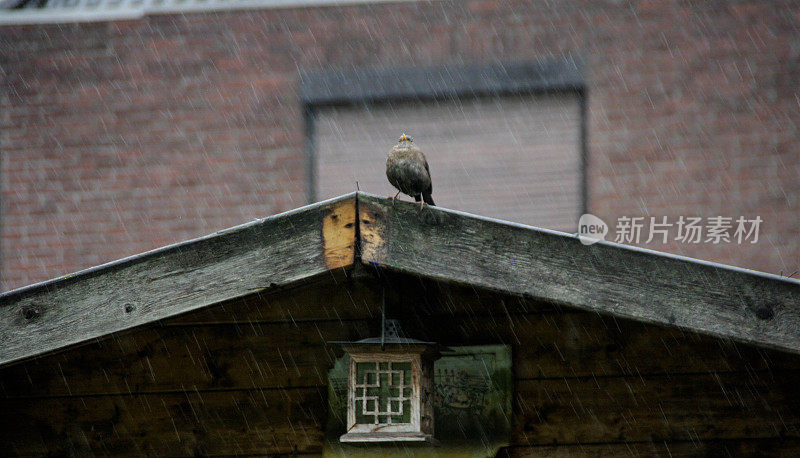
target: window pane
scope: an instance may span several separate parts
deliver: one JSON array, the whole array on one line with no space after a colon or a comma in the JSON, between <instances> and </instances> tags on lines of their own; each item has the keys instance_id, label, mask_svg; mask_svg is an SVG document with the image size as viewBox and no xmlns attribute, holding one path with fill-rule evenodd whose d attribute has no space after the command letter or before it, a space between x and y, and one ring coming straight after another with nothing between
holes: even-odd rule
<instances>
[{"instance_id":1,"label":"window pane","mask_svg":"<svg viewBox=\"0 0 800 458\"><path fill-rule=\"evenodd\" d=\"M363 410L364 404L362 400L356 400L355 404L356 414L356 424L373 424L375 421L375 416L371 415L364 414Z\"/></svg>"},{"instance_id":2,"label":"window pane","mask_svg":"<svg viewBox=\"0 0 800 458\"><path fill-rule=\"evenodd\" d=\"M369 370L374 370L375 366L375 363L366 362L368 363L356 363L356 380L358 384L364 383L366 371Z\"/></svg>"},{"instance_id":3,"label":"window pane","mask_svg":"<svg viewBox=\"0 0 800 458\"><path fill-rule=\"evenodd\" d=\"M394 102L369 106L329 107L318 110L315 125L315 185L318 200L353 192L357 180L362 190L382 195L394 195L395 191L385 177L385 156L403 131L412 137L416 145L426 154L433 182L433 198L438 205L487 216L573 232L581 209L581 149L580 136L581 114L579 98L576 93L548 94L418 102Z\"/></svg>"},{"instance_id":4,"label":"window pane","mask_svg":"<svg viewBox=\"0 0 800 458\"><path fill-rule=\"evenodd\" d=\"M400 423L410 423L411 421L410 417L411 409L410 402L409 400L405 400L404 402L403 400L403 407L401 419Z\"/></svg>"},{"instance_id":5,"label":"window pane","mask_svg":"<svg viewBox=\"0 0 800 458\"><path fill-rule=\"evenodd\" d=\"M356 424L394 424L410 422L410 398L412 390L406 381L410 382L411 363L389 363L368 362L356 364L355 392Z\"/></svg>"}]
</instances>

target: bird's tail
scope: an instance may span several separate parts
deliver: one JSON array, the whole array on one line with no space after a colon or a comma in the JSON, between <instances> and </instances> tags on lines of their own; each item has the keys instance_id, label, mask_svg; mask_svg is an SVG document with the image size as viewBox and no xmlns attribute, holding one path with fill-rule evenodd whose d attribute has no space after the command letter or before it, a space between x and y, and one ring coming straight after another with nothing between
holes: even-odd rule
<instances>
[{"instance_id":1,"label":"bird's tail","mask_svg":"<svg viewBox=\"0 0 800 458\"><path fill-rule=\"evenodd\" d=\"M435 206L435 204L432 198L432 194L429 190L428 192L423 192L422 195L423 200L426 204L430 205Z\"/></svg>"}]
</instances>

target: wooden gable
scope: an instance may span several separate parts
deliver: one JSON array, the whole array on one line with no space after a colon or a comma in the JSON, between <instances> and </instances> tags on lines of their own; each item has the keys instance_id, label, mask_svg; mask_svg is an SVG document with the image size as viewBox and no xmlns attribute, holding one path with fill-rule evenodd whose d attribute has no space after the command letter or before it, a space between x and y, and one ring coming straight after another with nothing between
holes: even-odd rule
<instances>
[{"instance_id":1,"label":"wooden gable","mask_svg":"<svg viewBox=\"0 0 800 458\"><path fill-rule=\"evenodd\" d=\"M306 284L252 295L120 333L77 347L0 369L0 442L13 454L120 453L170 455L211 454L322 453L327 415L327 372L335 359L329 340L358 340L378 333L380 306L384 294L388 313L399 319L408 334L450 345L506 344L512 347L514 388L511 444L502 454L573 453L751 453L759 451L799 452L800 407L795 388L800 381L800 356L657 325L646 324L507 294L366 267L345 275L323 277Z\"/></svg>"},{"instance_id":2,"label":"wooden gable","mask_svg":"<svg viewBox=\"0 0 800 458\"><path fill-rule=\"evenodd\" d=\"M501 454L609 454L636 453L707 454L798 453L800 360L799 282L775 276L605 243L584 247L574 237L440 209L417 210L415 206L357 193L27 288L0 295L0 445L11 454L317 454L323 452L327 409L327 372L336 360L329 342L377 336L382 301L410 336L454 346L504 344L512 348L513 392L512 443Z\"/></svg>"}]
</instances>

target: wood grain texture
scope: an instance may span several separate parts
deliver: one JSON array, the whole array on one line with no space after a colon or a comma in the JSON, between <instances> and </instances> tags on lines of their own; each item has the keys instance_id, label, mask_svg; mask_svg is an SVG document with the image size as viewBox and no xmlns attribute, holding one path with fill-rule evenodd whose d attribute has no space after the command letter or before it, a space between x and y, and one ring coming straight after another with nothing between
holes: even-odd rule
<instances>
[{"instance_id":1,"label":"wood grain texture","mask_svg":"<svg viewBox=\"0 0 800 458\"><path fill-rule=\"evenodd\" d=\"M379 334L380 287L355 280L326 280L269 293L264 292L165 320L155 325L92 342L75 349L0 368L0 397L35 397L180 391L189 385L198 390L326 385L325 373L334 359L328 341L357 340ZM789 353L757 348L686 331L625 320L619 320L570 308L558 313L536 305L536 301L419 279L411 276L394 275L386 279L386 300L390 315L401 320L407 335L448 345L508 344L514 347L514 370L516 379L599 377L702 373L800 370L800 359Z\"/></svg>"},{"instance_id":2,"label":"wood grain texture","mask_svg":"<svg viewBox=\"0 0 800 458\"><path fill-rule=\"evenodd\" d=\"M310 388L200 392L188 387L181 392L151 394L0 400L0 441L5 455L20 456L79 456L104 455L165 456L321 453L327 394L326 389Z\"/></svg>"},{"instance_id":3,"label":"wood grain texture","mask_svg":"<svg viewBox=\"0 0 800 458\"><path fill-rule=\"evenodd\" d=\"M97 343L91 343L73 351L63 352L0 369L0 397L41 397L141 393L180 391L190 387L194 390L269 388L313 386L325 386L327 370L335 360L333 349L326 344L330 340L356 340L374 335L378 326L365 320L358 321L255 324L250 326L228 325L197 325L189 327L153 327Z\"/></svg>"},{"instance_id":4,"label":"wood grain texture","mask_svg":"<svg viewBox=\"0 0 800 458\"><path fill-rule=\"evenodd\" d=\"M164 320L163 324L169 326L180 326L218 324L226 323L239 324L286 322L292 323L313 320L327 321L334 320L347 320L369 318L380 319L380 292L378 288L349 280L346 275L337 275L332 270L331 275L318 277L309 282L302 282L285 287L273 288L243 297L237 298Z\"/></svg>"},{"instance_id":5,"label":"wood grain texture","mask_svg":"<svg viewBox=\"0 0 800 458\"><path fill-rule=\"evenodd\" d=\"M800 282L759 273L607 243L584 246L576 237L524 226L505 223L434 207L420 213L414 205L399 202L394 208L386 198L358 193L362 262L422 276L524 295L555 303L641 321L668 325L796 353L800 352Z\"/></svg>"},{"instance_id":6,"label":"wood grain texture","mask_svg":"<svg viewBox=\"0 0 800 458\"><path fill-rule=\"evenodd\" d=\"M189 386L197 390L325 386L327 371L335 359L334 350L326 342L356 340L377 335L380 326L377 317L355 320L312 320L289 322L224 323L181 325L166 324L91 343L73 351L62 352L0 369L0 397L39 397L141 393L182 390ZM563 314L498 316L401 314L404 329L409 335L450 345L508 344L514 347L514 374L517 379L559 379L587 377L674 375L721 372L771 372L777 376L787 371L800 371L800 359L785 353L760 349L691 333L628 321L613 322L593 314L578 311Z\"/></svg>"},{"instance_id":7,"label":"wood grain texture","mask_svg":"<svg viewBox=\"0 0 800 458\"><path fill-rule=\"evenodd\" d=\"M545 307L535 300L382 271L374 279L321 277L310 283L253 294L61 352L0 368L0 441L11 454L150 454L154 455L320 453L325 417L326 371L333 362L329 340L356 340L378 332L381 291L385 287L388 309L409 335L453 346L503 342L512 346L515 386L514 453L565 450L580 455L582 443L598 454L621 452L620 443L627 442L641 454L652 453L644 444L679 443L677 450L693 451L682 443L711 443L701 450L717 451L719 442L746 444L730 450L790 452L797 447L783 441L799 434L800 410L794 393L800 380L800 359L795 354L763 349L690 332L568 308ZM342 310L348 319L337 319L331 310Z\"/></svg>"},{"instance_id":8,"label":"wood grain texture","mask_svg":"<svg viewBox=\"0 0 800 458\"><path fill-rule=\"evenodd\" d=\"M800 371L778 377L770 374L703 374L676 376L656 376L517 381L516 393L516 423L512 442L519 445L585 444L609 442L678 441L717 439L800 437L800 403L794 393L800 379Z\"/></svg>"},{"instance_id":9,"label":"wood grain texture","mask_svg":"<svg viewBox=\"0 0 800 458\"><path fill-rule=\"evenodd\" d=\"M645 456L668 457L706 456L800 456L800 439L743 439L721 440L694 440L689 441L653 441L597 444L567 444L536 446L525 446L509 447L500 451L497 458L514 457L539 457L543 456L554 457L636 457Z\"/></svg>"},{"instance_id":10,"label":"wood grain texture","mask_svg":"<svg viewBox=\"0 0 800 458\"><path fill-rule=\"evenodd\" d=\"M323 239L324 258L328 269L337 269L353 265L355 256L356 230L355 222L356 212L356 206L352 199L345 199L330 205L323 219L323 227L322 231Z\"/></svg>"},{"instance_id":11,"label":"wood grain texture","mask_svg":"<svg viewBox=\"0 0 800 458\"><path fill-rule=\"evenodd\" d=\"M347 205L355 206L355 198L352 194L217 233L210 236L167 247L51 281L7 293L0 298L0 365L64 347L272 287L284 285L329 271L323 239L323 219L333 211ZM346 266L341 253L347 246L336 245L336 267Z\"/></svg>"}]
</instances>

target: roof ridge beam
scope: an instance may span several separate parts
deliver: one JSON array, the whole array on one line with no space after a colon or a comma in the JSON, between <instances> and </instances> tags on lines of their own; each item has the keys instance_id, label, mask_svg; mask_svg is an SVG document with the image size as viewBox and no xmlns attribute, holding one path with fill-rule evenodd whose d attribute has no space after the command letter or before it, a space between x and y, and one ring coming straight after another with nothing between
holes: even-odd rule
<instances>
[{"instance_id":1,"label":"roof ridge beam","mask_svg":"<svg viewBox=\"0 0 800 458\"><path fill-rule=\"evenodd\" d=\"M358 193L362 263L442 280L471 285L635 320L677 327L701 333L800 354L800 281L734 267L602 241L586 247L573 235L468 214L439 207L428 207L421 212L416 205L405 203L394 205L380 196Z\"/></svg>"},{"instance_id":2,"label":"roof ridge beam","mask_svg":"<svg viewBox=\"0 0 800 458\"><path fill-rule=\"evenodd\" d=\"M196 239L172 245L8 292L0 295L0 365L28 358L221 302L267 289L286 285L337 269L348 268L355 262L355 193L343 196L272 216Z\"/></svg>"}]
</instances>

